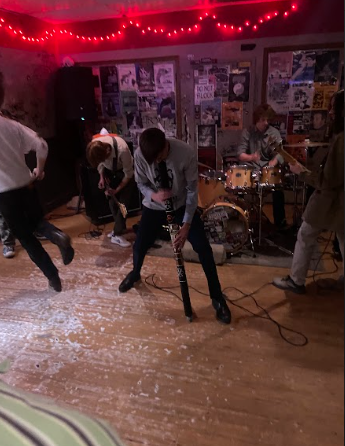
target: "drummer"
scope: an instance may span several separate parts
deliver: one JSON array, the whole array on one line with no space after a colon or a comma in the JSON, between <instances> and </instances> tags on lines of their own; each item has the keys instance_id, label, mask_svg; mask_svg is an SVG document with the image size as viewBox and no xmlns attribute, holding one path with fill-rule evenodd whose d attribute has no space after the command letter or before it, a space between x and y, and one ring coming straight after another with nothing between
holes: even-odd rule
<instances>
[{"instance_id":1,"label":"drummer","mask_svg":"<svg viewBox=\"0 0 345 446\"><path fill-rule=\"evenodd\" d=\"M250 165L259 170L263 167L268 165L273 167L283 163L283 159L279 154L275 154L270 143L282 140L281 136L278 130L269 124L276 114L270 105L266 104L262 104L255 109L253 115L253 126L243 130L241 141L238 148L237 154L240 162ZM274 223L278 229L285 229L287 225L285 214L285 200L283 190L275 190L273 193L273 209Z\"/></svg>"}]
</instances>

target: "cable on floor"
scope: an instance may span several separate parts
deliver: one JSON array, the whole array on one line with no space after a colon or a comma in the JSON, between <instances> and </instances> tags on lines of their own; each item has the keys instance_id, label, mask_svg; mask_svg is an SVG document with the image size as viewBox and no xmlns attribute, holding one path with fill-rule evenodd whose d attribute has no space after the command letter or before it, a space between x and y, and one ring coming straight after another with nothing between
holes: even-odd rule
<instances>
[{"instance_id":1,"label":"cable on floor","mask_svg":"<svg viewBox=\"0 0 345 446\"><path fill-rule=\"evenodd\" d=\"M90 224L89 229L89 231L82 233L78 234L78 238L83 238L87 240L96 240L100 238L103 234L105 229L105 225L101 225L101 226Z\"/></svg>"},{"instance_id":2,"label":"cable on floor","mask_svg":"<svg viewBox=\"0 0 345 446\"><path fill-rule=\"evenodd\" d=\"M279 334L282 339L289 344L296 347L302 347L308 345L308 338L302 333L287 327L281 324L272 317L267 310L258 303L254 296L257 293L267 286L271 284L271 281L263 285L253 292L251 293L245 293L237 288L235 287L227 287L222 291L228 302L232 305L248 313L257 318L267 320L273 323L278 329ZM171 295L182 301L180 296L172 290L179 288L179 286L163 287L157 285L155 278L155 274L151 274L145 278L145 283L149 286ZM257 308L264 312L265 316L255 313L248 309L236 303L247 298L251 298L254 302ZM301 342L293 342L284 335L284 331L287 331L301 337ZM235 290L243 295L240 298L234 299L229 298L225 293L231 289ZM209 294L203 292L192 286L189 286L189 288L204 296L209 296Z\"/></svg>"}]
</instances>

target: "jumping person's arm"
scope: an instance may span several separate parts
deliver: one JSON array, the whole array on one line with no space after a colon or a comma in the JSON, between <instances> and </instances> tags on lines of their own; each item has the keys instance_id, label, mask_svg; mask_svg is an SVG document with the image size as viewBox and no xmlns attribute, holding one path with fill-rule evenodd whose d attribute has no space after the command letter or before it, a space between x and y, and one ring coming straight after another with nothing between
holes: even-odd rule
<instances>
[{"instance_id":1,"label":"jumping person's arm","mask_svg":"<svg viewBox=\"0 0 345 446\"><path fill-rule=\"evenodd\" d=\"M20 137L20 142L24 155L32 151L36 152L36 168L33 169L33 175L36 179L41 180L43 179L45 174L44 171L46 161L48 154L48 147L46 141L42 138L38 136L38 134L29 128L18 123L18 130Z\"/></svg>"}]
</instances>

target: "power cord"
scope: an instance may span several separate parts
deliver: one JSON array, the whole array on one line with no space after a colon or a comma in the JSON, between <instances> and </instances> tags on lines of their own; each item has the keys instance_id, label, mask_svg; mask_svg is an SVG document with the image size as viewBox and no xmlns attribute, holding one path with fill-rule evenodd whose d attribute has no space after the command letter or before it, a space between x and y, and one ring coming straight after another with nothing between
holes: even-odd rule
<instances>
[{"instance_id":1,"label":"power cord","mask_svg":"<svg viewBox=\"0 0 345 446\"><path fill-rule=\"evenodd\" d=\"M329 252L327 252L327 250L331 242L334 233L332 232L331 232L328 238L326 238L322 236L318 237L318 242L326 242L326 244L315 265L314 270L312 275L307 276L307 278L312 278L317 288L317 290L318 294L320 290L333 289L330 287L331 288L320 286L320 284L316 281L316 277L321 277L319 276L334 274L338 272L339 268L333 255ZM335 269L331 271L326 271L318 273L316 273L316 271L321 261L324 257L327 254L331 255L331 258L333 262Z\"/></svg>"},{"instance_id":2,"label":"power cord","mask_svg":"<svg viewBox=\"0 0 345 446\"><path fill-rule=\"evenodd\" d=\"M99 226L98 225L96 226L91 224L89 228L89 231L82 233L78 234L78 238L83 238L87 240L98 239L103 235L105 229L105 225Z\"/></svg>"},{"instance_id":3,"label":"power cord","mask_svg":"<svg viewBox=\"0 0 345 446\"><path fill-rule=\"evenodd\" d=\"M254 296L257 293L273 282L268 282L263 285L253 292L247 294L235 287L227 287L222 291L227 301L234 306L248 313L257 318L267 320L273 323L278 329L279 334L282 339L289 344L296 347L302 347L308 345L308 338L302 333L287 327L274 320L267 310L258 303ZM172 290L179 288L179 286L163 287L157 285L155 278L155 273L144 278L147 285L166 293L170 294L179 300L182 301L181 297ZM264 312L265 316L255 313L236 303L247 298L251 298L254 302L257 308ZM289 339L283 334L284 330L297 335L302 338L302 342L295 342ZM232 289L243 295L236 299L230 299L225 293L226 291ZM189 286L189 288L204 296L209 296L209 294L202 292L193 286Z\"/></svg>"}]
</instances>

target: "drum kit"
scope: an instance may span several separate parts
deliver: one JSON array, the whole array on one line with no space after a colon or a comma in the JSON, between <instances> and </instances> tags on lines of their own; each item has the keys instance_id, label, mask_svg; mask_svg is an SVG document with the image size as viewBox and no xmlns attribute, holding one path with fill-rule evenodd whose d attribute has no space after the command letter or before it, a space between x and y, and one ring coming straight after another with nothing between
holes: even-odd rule
<instances>
[{"instance_id":1,"label":"drum kit","mask_svg":"<svg viewBox=\"0 0 345 446\"><path fill-rule=\"evenodd\" d=\"M226 172L209 169L199 175L199 185L198 206L202 209L205 229L210 243L222 244L230 255L236 254L243 249L249 238L252 251L255 256L253 236L258 225L258 235L259 245L261 244L262 234L262 218L265 217L262 210L263 193L283 188L284 176L282 168L278 166L273 167L267 166L259 169L249 165L242 164L240 165L231 165ZM207 168L206 164L201 166Z\"/></svg>"},{"instance_id":2,"label":"drum kit","mask_svg":"<svg viewBox=\"0 0 345 446\"><path fill-rule=\"evenodd\" d=\"M199 182L198 205L202 212L202 216L207 237L211 243L222 244L229 255L238 254L248 243L248 238L254 256L255 256L254 241L258 240L258 246L262 246L262 231L263 219L269 221L267 217L263 212L263 199L267 194L276 190L288 190L293 191L294 208L293 219L294 227L299 227L306 202L306 184L298 182L298 177L290 173L289 168L282 166L267 166L260 168L244 164L229 166L226 171L220 171L212 170L209 166L199 163L200 167L204 169L203 173L199 173ZM306 153L307 159L310 148L316 146L325 148L326 144L314 143L302 143L284 147L289 151L298 150ZM278 248L289 255L294 254L280 246L275 245L271 240L265 239L268 245ZM302 203L299 199L300 190L302 194Z\"/></svg>"}]
</instances>

